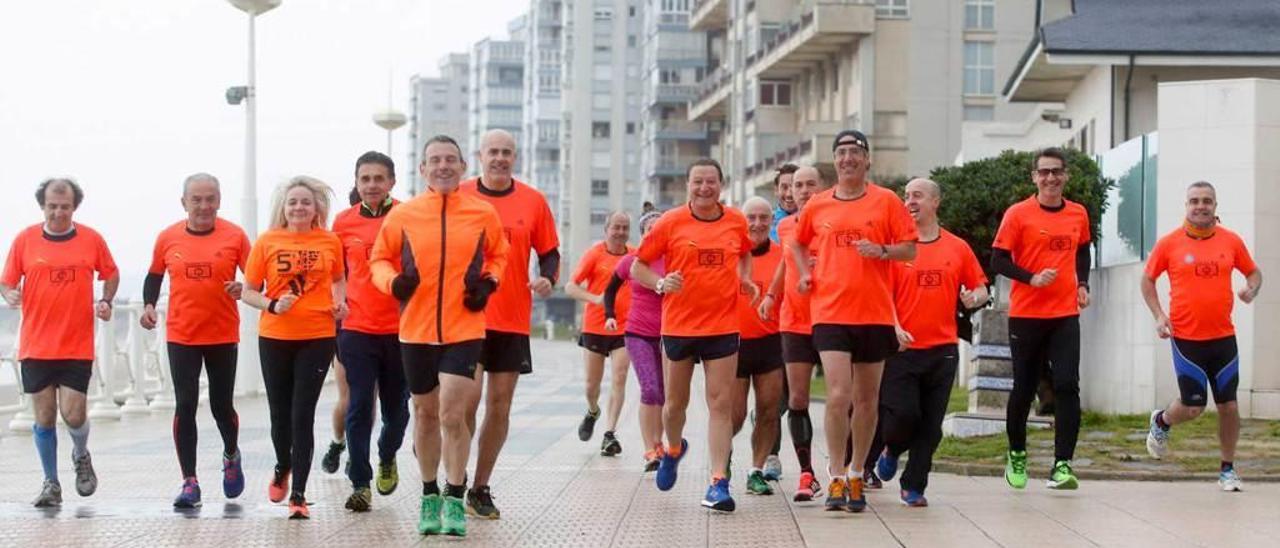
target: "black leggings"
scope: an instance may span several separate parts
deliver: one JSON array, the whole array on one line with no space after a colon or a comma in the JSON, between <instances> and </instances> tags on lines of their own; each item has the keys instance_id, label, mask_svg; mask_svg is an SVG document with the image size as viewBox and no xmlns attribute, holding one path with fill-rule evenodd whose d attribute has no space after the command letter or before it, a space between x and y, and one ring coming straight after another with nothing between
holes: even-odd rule
<instances>
[{"instance_id":1,"label":"black leggings","mask_svg":"<svg viewBox=\"0 0 1280 548\"><path fill-rule=\"evenodd\" d=\"M1082 417L1079 391L1080 328L1078 316L1048 319L1028 318L1009 318L1008 322L1014 382L1007 409L1007 433L1010 449L1016 451L1026 451L1026 423L1039 383L1041 372L1047 362L1051 369L1054 400L1055 460L1072 460Z\"/></svg>"},{"instance_id":2,"label":"black leggings","mask_svg":"<svg viewBox=\"0 0 1280 548\"><path fill-rule=\"evenodd\" d=\"M934 452L943 436L941 425L945 416L958 365L958 348L955 343L928 348L901 352L888 358L880 388L879 418L875 440L866 463L869 469L874 467L882 449L887 446L891 455L896 457L908 451L910 456L900 479L901 488L922 492L926 489Z\"/></svg>"},{"instance_id":3,"label":"black leggings","mask_svg":"<svg viewBox=\"0 0 1280 548\"><path fill-rule=\"evenodd\" d=\"M311 466L314 444L314 421L316 405L335 351L335 338L300 340L282 340L259 337L261 364L270 412L271 436L276 455L276 467L292 471L292 494L304 494Z\"/></svg>"},{"instance_id":4,"label":"black leggings","mask_svg":"<svg viewBox=\"0 0 1280 548\"><path fill-rule=\"evenodd\" d=\"M196 416L199 398L199 382L202 365L207 371L210 409L222 437L225 455L237 453L238 427L238 416L233 405L233 394L236 376L237 354L237 343L207 345L188 345L169 342L167 346L176 405L173 422L173 435L181 470L184 478L196 476L197 427Z\"/></svg>"}]
</instances>

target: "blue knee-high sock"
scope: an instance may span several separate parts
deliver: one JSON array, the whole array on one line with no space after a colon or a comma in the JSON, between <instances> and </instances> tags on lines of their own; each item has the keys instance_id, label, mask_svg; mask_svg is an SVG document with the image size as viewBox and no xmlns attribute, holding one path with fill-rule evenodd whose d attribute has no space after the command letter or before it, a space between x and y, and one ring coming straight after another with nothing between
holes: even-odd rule
<instances>
[{"instance_id":1,"label":"blue knee-high sock","mask_svg":"<svg viewBox=\"0 0 1280 548\"><path fill-rule=\"evenodd\" d=\"M57 444L56 427L45 428L37 424L33 426L33 437L46 479L57 481L57 458L56 454Z\"/></svg>"},{"instance_id":2,"label":"blue knee-high sock","mask_svg":"<svg viewBox=\"0 0 1280 548\"><path fill-rule=\"evenodd\" d=\"M87 448L87 440L90 429L89 422L87 418L84 423L80 426L76 428L67 428L74 445L72 454L73 458L79 458L88 453Z\"/></svg>"}]
</instances>

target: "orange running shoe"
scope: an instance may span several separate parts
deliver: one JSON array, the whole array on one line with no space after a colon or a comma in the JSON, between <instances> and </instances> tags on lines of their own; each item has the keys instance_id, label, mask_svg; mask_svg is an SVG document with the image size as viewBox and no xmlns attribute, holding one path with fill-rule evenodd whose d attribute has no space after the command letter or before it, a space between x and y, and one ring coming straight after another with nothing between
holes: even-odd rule
<instances>
[{"instance_id":1,"label":"orange running shoe","mask_svg":"<svg viewBox=\"0 0 1280 548\"><path fill-rule=\"evenodd\" d=\"M273 478L270 483L268 489L269 500L274 503L278 503L284 500L288 492L289 486L290 471L277 466L274 471Z\"/></svg>"}]
</instances>

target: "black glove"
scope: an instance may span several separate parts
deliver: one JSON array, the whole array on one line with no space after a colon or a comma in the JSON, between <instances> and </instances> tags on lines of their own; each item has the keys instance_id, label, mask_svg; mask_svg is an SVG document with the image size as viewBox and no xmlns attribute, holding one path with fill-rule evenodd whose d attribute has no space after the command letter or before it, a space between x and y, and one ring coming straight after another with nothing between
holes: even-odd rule
<instances>
[{"instance_id":1,"label":"black glove","mask_svg":"<svg viewBox=\"0 0 1280 548\"><path fill-rule=\"evenodd\" d=\"M483 278L473 284L468 284L464 292L463 304L469 310L476 312L484 310L489 296L496 290L497 282L490 278Z\"/></svg>"},{"instance_id":2,"label":"black glove","mask_svg":"<svg viewBox=\"0 0 1280 548\"><path fill-rule=\"evenodd\" d=\"M392 282L392 295L402 302L408 301L413 295L420 283L420 279L415 259L407 234L402 234L401 263L402 272Z\"/></svg>"}]
</instances>

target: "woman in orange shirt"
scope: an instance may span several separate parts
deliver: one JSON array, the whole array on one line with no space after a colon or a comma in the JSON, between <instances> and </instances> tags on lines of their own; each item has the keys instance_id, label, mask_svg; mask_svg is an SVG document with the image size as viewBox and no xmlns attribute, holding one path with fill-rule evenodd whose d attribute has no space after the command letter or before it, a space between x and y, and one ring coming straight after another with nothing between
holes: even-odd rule
<instances>
[{"instance_id":1,"label":"woman in orange shirt","mask_svg":"<svg viewBox=\"0 0 1280 548\"><path fill-rule=\"evenodd\" d=\"M315 408L335 349L336 321L342 321L347 312L343 254L340 239L327 228L331 190L324 182L300 175L279 186L274 193L270 228L256 240L246 264L246 281L242 300L263 311L260 322L259 349L270 411L271 435L277 462L269 490L270 501L281 502L289 492L289 518L309 519L304 493L313 455ZM293 489L289 491L289 478L292 473Z\"/></svg>"}]
</instances>

